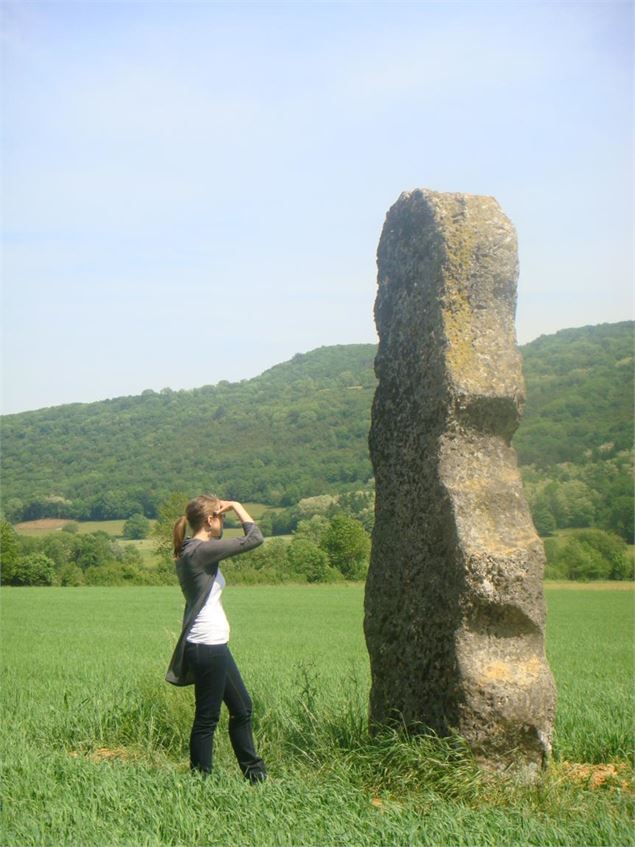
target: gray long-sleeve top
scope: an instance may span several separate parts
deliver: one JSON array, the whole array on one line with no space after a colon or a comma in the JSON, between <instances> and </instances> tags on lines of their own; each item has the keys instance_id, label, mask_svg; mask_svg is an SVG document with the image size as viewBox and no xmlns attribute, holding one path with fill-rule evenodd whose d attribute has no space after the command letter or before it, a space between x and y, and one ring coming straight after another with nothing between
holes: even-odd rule
<instances>
[{"instance_id":1,"label":"gray long-sleeve top","mask_svg":"<svg viewBox=\"0 0 635 847\"><path fill-rule=\"evenodd\" d=\"M261 531L255 523L243 522L244 536L230 539L211 539L207 541L191 538L186 539L183 544L180 555L176 562L177 575L186 601L181 632L165 677L167 682L181 686L194 684L194 676L184 661L185 646L188 634L198 614L203 607L209 595L221 561L259 546L264 540Z\"/></svg>"}]
</instances>

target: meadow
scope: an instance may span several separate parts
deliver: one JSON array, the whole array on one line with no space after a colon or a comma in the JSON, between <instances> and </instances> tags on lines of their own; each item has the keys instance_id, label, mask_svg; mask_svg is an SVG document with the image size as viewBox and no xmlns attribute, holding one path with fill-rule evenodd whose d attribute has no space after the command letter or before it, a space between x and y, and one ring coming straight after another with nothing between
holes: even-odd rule
<instances>
[{"instance_id":1,"label":"meadow","mask_svg":"<svg viewBox=\"0 0 635 847\"><path fill-rule=\"evenodd\" d=\"M74 524L80 534L87 534L102 531L118 539L122 539L125 519L76 521L66 518L42 518L40 519L15 523L15 530L20 534L30 536L42 536L51 532L60 531L66 524ZM251 502L243 504L254 520L258 520L266 510L272 508L265 504ZM152 518L150 522L151 527L155 522ZM228 532L241 532L237 530L228 530Z\"/></svg>"},{"instance_id":2,"label":"meadow","mask_svg":"<svg viewBox=\"0 0 635 847\"><path fill-rule=\"evenodd\" d=\"M479 772L459 739L405 738L390 733L371 739L365 731L369 670L362 630L363 587L358 584L345 585L228 587L223 598L232 627L232 648L255 701L257 741L270 770L270 781L254 788L243 782L228 743L225 714L217 733L215 773L207 782L189 775L187 746L192 713L192 688L176 689L162 680L179 628L183 601L178 587L76 588L3 588L0 592L2 610L3 790L1 845L391 845L625 845L633 843L632 722L633 591L548 587L548 653L559 694L553 761L541 781L532 788Z\"/></svg>"}]
</instances>

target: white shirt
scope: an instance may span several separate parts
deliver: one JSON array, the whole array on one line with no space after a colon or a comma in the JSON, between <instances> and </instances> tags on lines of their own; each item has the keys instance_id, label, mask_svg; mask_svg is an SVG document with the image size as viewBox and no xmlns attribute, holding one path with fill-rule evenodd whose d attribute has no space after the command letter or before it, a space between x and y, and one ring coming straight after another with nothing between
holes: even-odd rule
<instances>
[{"instance_id":1,"label":"white shirt","mask_svg":"<svg viewBox=\"0 0 635 847\"><path fill-rule=\"evenodd\" d=\"M213 583L211 591L205 604L197 616L186 640L189 642L210 645L224 644L229 641L230 627L221 602L221 595L226 583L219 568Z\"/></svg>"}]
</instances>

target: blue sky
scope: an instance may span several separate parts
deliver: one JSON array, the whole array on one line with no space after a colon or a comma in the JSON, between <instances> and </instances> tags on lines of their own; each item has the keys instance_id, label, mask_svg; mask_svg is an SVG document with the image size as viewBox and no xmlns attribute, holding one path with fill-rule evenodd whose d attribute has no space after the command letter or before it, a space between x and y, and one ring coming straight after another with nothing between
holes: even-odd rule
<instances>
[{"instance_id":1,"label":"blue sky","mask_svg":"<svg viewBox=\"0 0 635 847\"><path fill-rule=\"evenodd\" d=\"M632 4L608 2L258 3L84 1L71 3L2 0L3 145L3 411L7 413L66 403L249 378L294 355L323 345L377 341L372 315L376 284L375 253L385 214L401 191L418 187L494 195L519 230L520 271L517 328L520 343L561 328L631 318L632 230Z\"/></svg>"}]
</instances>

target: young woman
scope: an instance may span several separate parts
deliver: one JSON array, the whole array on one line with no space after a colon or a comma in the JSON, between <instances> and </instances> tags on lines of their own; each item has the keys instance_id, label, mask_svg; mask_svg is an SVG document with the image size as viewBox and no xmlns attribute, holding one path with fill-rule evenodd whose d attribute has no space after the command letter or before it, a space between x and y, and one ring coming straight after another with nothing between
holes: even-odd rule
<instances>
[{"instance_id":1,"label":"young woman","mask_svg":"<svg viewBox=\"0 0 635 847\"><path fill-rule=\"evenodd\" d=\"M264 762L256 753L252 729L252 702L228 646L230 628L221 603L221 596L225 583L219 567L220 561L247 551L263 543L262 533L240 503L203 495L187 503L186 514L176 521L173 532L176 569L186 602L182 630L166 675L166 680L174 685L195 685L195 712L190 741L190 765L192 770L208 775L212 769L214 732L219 719L221 703L225 702L229 712L229 735L234 752L244 776L252 782L261 782L267 777ZM222 540L224 516L230 510L234 511L242 523L245 536ZM192 530L192 537L184 538L187 522Z\"/></svg>"}]
</instances>

